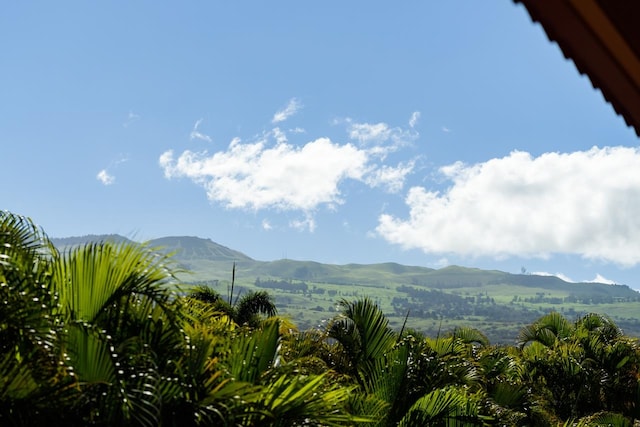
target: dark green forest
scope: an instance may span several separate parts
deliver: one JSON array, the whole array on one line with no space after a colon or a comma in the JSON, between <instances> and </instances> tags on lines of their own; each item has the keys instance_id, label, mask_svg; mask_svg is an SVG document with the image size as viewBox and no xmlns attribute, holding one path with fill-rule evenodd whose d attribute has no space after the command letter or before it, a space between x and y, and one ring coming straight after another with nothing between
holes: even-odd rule
<instances>
[{"instance_id":1,"label":"dark green forest","mask_svg":"<svg viewBox=\"0 0 640 427\"><path fill-rule=\"evenodd\" d=\"M242 263L230 269L230 282L185 281L186 263L152 247L127 240L87 242L59 247L27 217L3 211L0 215L0 425L289 426L633 426L640 417L640 349L637 338L624 333L616 321L604 313L561 313L565 304L614 304L635 296L621 288L611 301L594 302L592 291L559 294L543 291L527 292L527 283L520 283L519 294L503 296L443 282L438 290L423 287L419 275L396 288L383 310L378 292L388 281L371 284L371 295L346 296L336 287L324 287L301 276L298 280L275 278L265 270L254 278L250 287L239 284L235 276L242 274ZM513 344L492 343L485 332L463 322L471 317L486 316L478 307L512 307L499 316L519 315L527 309L531 318L519 327ZM332 300L332 310L318 310L326 318L316 327L301 327L283 312L272 291L321 303L323 297ZM427 319L441 323L452 312L458 313L461 325L429 333L415 323ZM221 256L237 257L237 253L222 251ZM487 272L487 281L500 276ZM392 324L390 313L402 321ZM386 266L392 270L403 270L403 266ZM308 275L318 270L297 271Z\"/></svg>"}]
</instances>

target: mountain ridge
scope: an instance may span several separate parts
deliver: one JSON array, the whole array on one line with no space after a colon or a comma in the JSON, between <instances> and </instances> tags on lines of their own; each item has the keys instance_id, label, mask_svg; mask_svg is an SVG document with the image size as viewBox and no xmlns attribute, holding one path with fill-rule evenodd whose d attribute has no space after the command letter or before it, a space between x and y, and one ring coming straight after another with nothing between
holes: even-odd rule
<instances>
[{"instance_id":1,"label":"mountain ridge","mask_svg":"<svg viewBox=\"0 0 640 427\"><path fill-rule=\"evenodd\" d=\"M227 269L223 274L225 278L233 263L237 263L239 269L256 277L263 276L292 280L301 280L348 284L353 283L383 286L394 278L402 277L409 284L414 285L448 289L471 285L475 282L479 285L490 285L508 282L516 285L527 286L534 281L538 287L555 289L569 285L593 285L614 286L609 284L590 282L568 282L556 276L550 276L530 274L516 274L495 270L485 270L477 268L452 265L437 269L421 266L413 266L392 262L364 264L359 263L329 264L308 260L300 260L282 259L270 261L259 261L239 251L217 243L211 239L194 236L166 236L136 243L143 243L172 255L181 267L194 270L213 268ZM66 249L83 243L100 241L131 242L135 241L117 234L110 234L77 236L51 239L56 247ZM625 285L614 285L624 287L629 288Z\"/></svg>"},{"instance_id":2,"label":"mountain ridge","mask_svg":"<svg viewBox=\"0 0 640 427\"><path fill-rule=\"evenodd\" d=\"M109 241L117 243L126 242L133 242L143 244L166 253L171 253L177 259L181 260L187 258L199 257L213 259L217 261L227 260L246 261L255 261L254 259L241 252L232 249L217 243L208 238L203 238L195 236L167 236L153 239L142 242L133 240L117 234L104 234L100 235L90 234L91 235L66 237L60 238L51 238L52 243L57 247L63 249L91 242Z\"/></svg>"}]
</instances>

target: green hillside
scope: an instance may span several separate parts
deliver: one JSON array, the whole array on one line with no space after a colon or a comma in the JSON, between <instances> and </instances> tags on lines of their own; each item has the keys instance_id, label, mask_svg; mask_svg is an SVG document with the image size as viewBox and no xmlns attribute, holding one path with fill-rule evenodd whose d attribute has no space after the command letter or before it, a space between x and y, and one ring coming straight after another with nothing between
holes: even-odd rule
<instances>
[{"instance_id":1,"label":"green hillside","mask_svg":"<svg viewBox=\"0 0 640 427\"><path fill-rule=\"evenodd\" d=\"M316 326L332 316L340 299L364 296L372 297L388 316L393 326L399 328L408 312L413 327L433 335L458 326L472 326L484 331L493 342L508 343L514 342L521 327L549 311L557 311L571 319L589 311L610 315L628 334L640 337L640 294L626 286L595 283L568 283L557 277L507 273L500 271L454 266L437 269L393 263L336 265L286 259L268 262L255 260L243 253L218 244L208 239L182 236L159 238L147 243L151 246L173 254L174 261L185 271L178 277L187 284L206 284L223 294L227 292L234 264L236 265L236 289L241 293L253 289L266 289L274 296L281 314L291 317L302 328ZM69 247L88 241L126 239L120 236L86 236L76 238L54 239L54 244L64 247Z\"/></svg>"}]
</instances>

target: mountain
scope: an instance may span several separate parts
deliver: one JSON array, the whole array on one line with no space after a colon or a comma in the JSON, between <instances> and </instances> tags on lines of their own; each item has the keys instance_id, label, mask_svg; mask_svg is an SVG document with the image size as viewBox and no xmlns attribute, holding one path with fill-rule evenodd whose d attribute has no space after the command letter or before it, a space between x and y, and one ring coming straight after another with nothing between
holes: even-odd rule
<instances>
[{"instance_id":1,"label":"mountain","mask_svg":"<svg viewBox=\"0 0 640 427\"><path fill-rule=\"evenodd\" d=\"M393 263L335 265L316 262L285 259L273 261L258 261L240 252L203 238L186 236L156 238L146 243L151 247L170 253L179 270L177 277L185 284L206 284L222 294L228 292L235 264L235 290L240 294L251 290L266 289L273 295L280 313L291 318L301 329L315 327L331 318L341 300L369 296L377 302L389 318L393 327L401 327L406 315L410 314L410 327L431 335L459 326L471 326L483 331L493 343L513 343L522 327L550 311L558 311L570 319L592 312L610 315L627 334L640 337L640 294L627 286L596 283L569 283L557 277L507 273L502 271L453 266L437 269ZM90 241L130 241L119 235L91 235L52 240L59 249L68 248Z\"/></svg>"},{"instance_id":2,"label":"mountain","mask_svg":"<svg viewBox=\"0 0 640 427\"><path fill-rule=\"evenodd\" d=\"M200 259L218 261L253 261L253 259L242 253L216 243L209 239L189 236L170 236L150 240L145 243L150 247L168 253L172 253L172 257L178 260L189 260ZM51 241L58 249L62 250L88 243L106 241L118 243L125 242L135 242L135 241L117 234L108 234L104 235L91 235L57 238L52 238Z\"/></svg>"},{"instance_id":3,"label":"mountain","mask_svg":"<svg viewBox=\"0 0 640 427\"><path fill-rule=\"evenodd\" d=\"M336 284L354 284L370 287L383 287L393 284L401 284L440 289L476 288L494 285L507 285L547 290L564 290L570 292L630 296L629 292L637 293L626 286L591 283L570 283L554 276L543 276L524 274L513 274L501 271L453 266L436 269L418 266L408 266L395 263L359 264L325 264L313 261L302 261L286 259L266 262L256 260L241 252L219 244L211 240L192 236L171 236L154 239L146 242L150 247L170 254L183 267L189 266L197 279L202 272L210 277L217 276L221 273L224 278L228 276L234 262L244 276L261 277L283 280L295 280ZM132 240L116 234L58 238L52 238L53 243L61 250L89 242L107 241L120 242ZM220 268L225 271L206 271Z\"/></svg>"},{"instance_id":4,"label":"mountain","mask_svg":"<svg viewBox=\"0 0 640 427\"><path fill-rule=\"evenodd\" d=\"M52 243L60 250L65 250L90 242L96 242L107 241L116 243L127 242L132 242L132 240L117 234L105 234L101 235L89 235L69 237L59 238L51 238Z\"/></svg>"},{"instance_id":5,"label":"mountain","mask_svg":"<svg viewBox=\"0 0 640 427\"><path fill-rule=\"evenodd\" d=\"M218 244L209 239L205 239L197 237L181 236L177 237L165 237L151 240L147 243L151 246L149 247L160 248L165 251L174 253L175 258L182 261L186 261L196 259L219 261L254 261L252 258L240 252Z\"/></svg>"}]
</instances>

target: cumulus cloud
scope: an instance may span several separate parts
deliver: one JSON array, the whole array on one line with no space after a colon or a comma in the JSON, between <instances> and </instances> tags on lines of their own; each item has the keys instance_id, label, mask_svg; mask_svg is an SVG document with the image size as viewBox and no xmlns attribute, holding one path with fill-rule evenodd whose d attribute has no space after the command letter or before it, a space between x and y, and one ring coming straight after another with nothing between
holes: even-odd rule
<instances>
[{"instance_id":1,"label":"cumulus cloud","mask_svg":"<svg viewBox=\"0 0 640 427\"><path fill-rule=\"evenodd\" d=\"M280 110L275 113L272 119L272 123L278 123L284 121L290 117L298 112L302 107L301 102L296 98L292 98L284 108Z\"/></svg>"},{"instance_id":2,"label":"cumulus cloud","mask_svg":"<svg viewBox=\"0 0 640 427\"><path fill-rule=\"evenodd\" d=\"M195 123L193 128L190 134L190 140L194 140L197 139L202 140L206 142L212 142L212 138L210 136L203 133L199 131L199 127L203 120L204 119L200 119L195 122Z\"/></svg>"},{"instance_id":3,"label":"cumulus cloud","mask_svg":"<svg viewBox=\"0 0 640 427\"><path fill-rule=\"evenodd\" d=\"M314 213L320 208L334 210L345 202L341 189L345 181L351 180L392 193L401 191L408 177L414 170L414 161L395 164L386 164L383 153L391 146L398 147L395 139L390 137L386 144L381 140L373 146L360 146L352 142L338 143L328 138L317 138L302 144L289 143L285 130L275 127L247 143L235 137L226 149L210 153L206 151L199 152L187 150L178 155L171 150L161 153L159 163L167 179L186 178L203 187L209 200L228 208L255 211L269 209L301 212L304 219L291 221L289 225L296 229L313 231L316 227ZM392 133L401 134L403 129L392 129ZM263 228L270 229L270 224L263 221ZM348 121L349 128L359 124Z\"/></svg>"},{"instance_id":4,"label":"cumulus cloud","mask_svg":"<svg viewBox=\"0 0 640 427\"><path fill-rule=\"evenodd\" d=\"M640 149L625 147L596 148L570 153L548 153L533 158L529 153L516 151L507 156L472 165L457 163L441 168L440 172L451 185L444 192L430 191L423 187L411 187L405 200L410 212L407 219L388 214L381 215L376 230L386 240L406 248L418 248L427 253L450 253L468 256L492 256L497 258L510 256L547 257L555 253L577 254L585 258L602 260L628 266L640 264L640 173Z\"/></svg>"},{"instance_id":5,"label":"cumulus cloud","mask_svg":"<svg viewBox=\"0 0 640 427\"><path fill-rule=\"evenodd\" d=\"M271 224L267 219L263 219L262 224L262 228L267 231L269 231L273 229L272 225Z\"/></svg>"},{"instance_id":6,"label":"cumulus cloud","mask_svg":"<svg viewBox=\"0 0 640 427\"><path fill-rule=\"evenodd\" d=\"M101 182L103 185L107 186L113 184L115 181L115 177L109 174L106 169L102 169L96 176L97 180Z\"/></svg>"},{"instance_id":7,"label":"cumulus cloud","mask_svg":"<svg viewBox=\"0 0 640 427\"><path fill-rule=\"evenodd\" d=\"M232 142L227 150L211 154L186 151L175 159L172 151L164 152L160 159L160 164L167 178L180 177L190 178L205 188L209 199L223 204L230 208L258 209L273 208L285 210L309 211L323 204L329 205L343 203L338 186L342 180L350 178L361 180L367 169L367 153L349 144L339 145L324 137L298 147L284 143L270 146L264 141L244 144L236 141Z\"/></svg>"}]
</instances>

